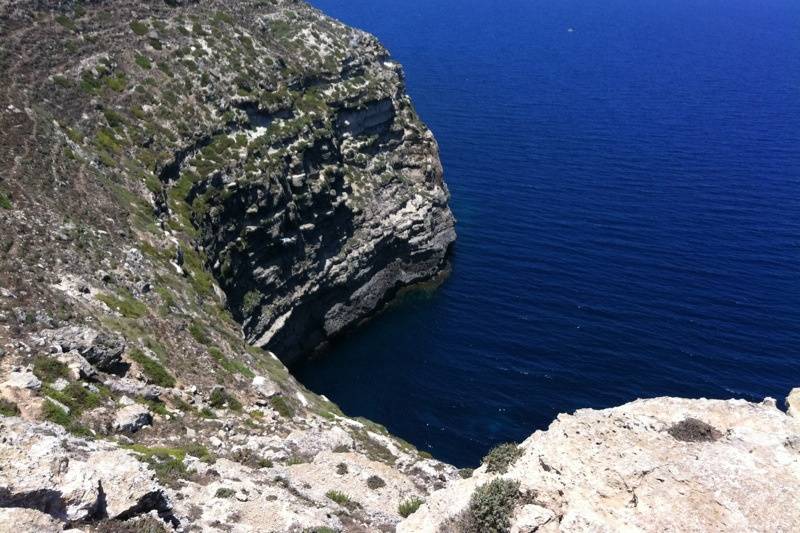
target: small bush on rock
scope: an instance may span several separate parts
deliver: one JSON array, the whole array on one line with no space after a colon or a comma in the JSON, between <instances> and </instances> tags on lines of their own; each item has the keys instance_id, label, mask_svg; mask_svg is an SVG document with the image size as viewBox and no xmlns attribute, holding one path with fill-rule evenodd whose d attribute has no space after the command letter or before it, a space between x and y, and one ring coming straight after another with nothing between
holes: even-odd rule
<instances>
[{"instance_id":1,"label":"small bush on rock","mask_svg":"<svg viewBox=\"0 0 800 533\"><path fill-rule=\"evenodd\" d=\"M230 498L234 496L236 492L232 489L223 487L218 489L215 494L215 497L220 498Z\"/></svg>"},{"instance_id":2,"label":"small bush on rock","mask_svg":"<svg viewBox=\"0 0 800 533\"><path fill-rule=\"evenodd\" d=\"M506 473L508 469L523 453L522 449L514 443L505 443L499 445L494 448L484 457L482 462L486 465L487 472L492 473L497 473L501 474Z\"/></svg>"},{"instance_id":3,"label":"small bush on rock","mask_svg":"<svg viewBox=\"0 0 800 533\"><path fill-rule=\"evenodd\" d=\"M348 509L353 510L361 505L357 502L353 501L348 495L342 492L334 490L331 490L326 493L327 498Z\"/></svg>"},{"instance_id":4,"label":"small bush on rock","mask_svg":"<svg viewBox=\"0 0 800 533\"><path fill-rule=\"evenodd\" d=\"M408 500L401 502L398 508L398 514L404 518L409 516L418 510L418 509L424 502L421 498L413 497Z\"/></svg>"},{"instance_id":5,"label":"small bush on rock","mask_svg":"<svg viewBox=\"0 0 800 533\"><path fill-rule=\"evenodd\" d=\"M371 475L367 480L367 486L372 490L376 490L387 485L384 480L376 475Z\"/></svg>"},{"instance_id":6,"label":"small bush on rock","mask_svg":"<svg viewBox=\"0 0 800 533\"><path fill-rule=\"evenodd\" d=\"M69 369L65 364L52 357L42 355L34 358L33 363L33 374L43 382L52 382L59 378L69 378Z\"/></svg>"},{"instance_id":7,"label":"small bush on rock","mask_svg":"<svg viewBox=\"0 0 800 533\"><path fill-rule=\"evenodd\" d=\"M20 414L18 406L14 403L1 398L0 399L0 415L5 416L15 416Z\"/></svg>"},{"instance_id":8,"label":"small bush on rock","mask_svg":"<svg viewBox=\"0 0 800 533\"><path fill-rule=\"evenodd\" d=\"M294 415L294 410L287 401L283 398L279 396L273 396L270 400L271 406L282 416L288 418L292 418Z\"/></svg>"},{"instance_id":9,"label":"small bush on rock","mask_svg":"<svg viewBox=\"0 0 800 533\"><path fill-rule=\"evenodd\" d=\"M129 357L139 365L143 373L155 384L162 387L170 388L175 386L175 379L161 364L137 350L133 350L129 353Z\"/></svg>"},{"instance_id":10,"label":"small bush on rock","mask_svg":"<svg viewBox=\"0 0 800 533\"><path fill-rule=\"evenodd\" d=\"M465 530L469 532L494 533L507 532L510 526L510 517L519 498L519 482L499 478L477 488L471 497L467 513L467 517Z\"/></svg>"}]
</instances>

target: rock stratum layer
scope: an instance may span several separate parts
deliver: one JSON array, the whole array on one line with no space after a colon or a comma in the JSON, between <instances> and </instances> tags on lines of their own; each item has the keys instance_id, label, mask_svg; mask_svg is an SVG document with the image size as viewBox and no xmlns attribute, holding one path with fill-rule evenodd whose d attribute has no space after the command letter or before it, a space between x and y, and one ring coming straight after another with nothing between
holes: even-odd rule
<instances>
[{"instance_id":1,"label":"rock stratum layer","mask_svg":"<svg viewBox=\"0 0 800 533\"><path fill-rule=\"evenodd\" d=\"M374 313L402 287L438 276L455 235L435 142L404 93L402 71L373 37L333 21L304 3L290 0L42 1L0 0L0 218L0 531L221 531L250 532L572 530L661 530L718 529L797 530L798 423L769 404L659 399L563 417L521 445L497 451L474 473L439 462L370 421L347 417L330 401L303 388L284 366ZM800 390L788 402L796 414Z\"/></svg>"}]
</instances>

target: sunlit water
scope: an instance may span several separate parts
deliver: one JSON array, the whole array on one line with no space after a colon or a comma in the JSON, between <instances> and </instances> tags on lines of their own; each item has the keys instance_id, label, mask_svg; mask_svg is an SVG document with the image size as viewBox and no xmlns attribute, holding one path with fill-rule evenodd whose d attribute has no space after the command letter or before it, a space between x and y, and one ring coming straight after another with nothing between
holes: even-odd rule
<instances>
[{"instance_id":1,"label":"sunlit water","mask_svg":"<svg viewBox=\"0 0 800 533\"><path fill-rule=\"evenodd\" d=\"M655 395L760 399L766 395L781 398L800 381L800 2L793 0L548 0L317 0L313 3L333 16L376 34L405 67L410 95L440 143L459 234L451 277L437 293L409 298L336 346L326 357L294 370L306 386L335 400L348 414L370 417L433 455L461 466L474 465L494 443L522 439L547 426L556 414L582 407L604 407Z\"/></svg>"}]
</instances>

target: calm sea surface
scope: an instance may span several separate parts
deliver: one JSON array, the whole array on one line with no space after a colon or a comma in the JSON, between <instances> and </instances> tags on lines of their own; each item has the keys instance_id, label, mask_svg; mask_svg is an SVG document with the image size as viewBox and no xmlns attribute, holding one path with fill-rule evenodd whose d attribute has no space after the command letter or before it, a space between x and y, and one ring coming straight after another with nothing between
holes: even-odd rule
<instances>
[{"instance_id":1,"label":"calm sea surface","mask_svg":"<svg viewBox=\"0 0 800 533\"><path fill-rule=\"evenodd\" d=\"M800 1L791 0L313 0L332 16L376 34L405 67L409 90L419 112L437 136L459 227L451 277L435 294L411 296L342 342L326 357L294 370L303 383L337 402L349 414L370 417L435 456L462 466L475 465L491 446L546 428L555 415L582 407L607 407L642 397L669 395L760 400L765 394L782 399L792 386L800 386Z\"/></svg>"}]
</instances>

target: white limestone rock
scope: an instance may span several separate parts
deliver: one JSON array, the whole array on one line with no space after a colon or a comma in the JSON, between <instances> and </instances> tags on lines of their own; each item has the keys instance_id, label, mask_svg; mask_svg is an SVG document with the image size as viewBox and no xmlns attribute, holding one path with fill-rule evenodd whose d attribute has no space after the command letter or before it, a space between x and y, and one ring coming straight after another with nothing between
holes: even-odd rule
<instances>
[{"instance_id":1,"label":"white limestone rock","mask_svg":"<svg viewBox=\"0 0 800 533\"><path fill-rule=\"evenodd\" d=\"M800 427L797 419L782 412L769 402L758 404L737 400L657 398L637 401L615 408L603 410L582 409L571 415L561 414L546 431L537 431L520 445L524 453L502 477L519 481L523 496L511 520L512 531L648 531L799 531L800 527ZM470 479L452 482L444 489L433 493L422 507L399 525L398 533L436 532L442 523L466 509L475 488L499 476L479 467ZM796 393L789 405L793 413L797 413Z\"/></svg>"}]
</instances>

